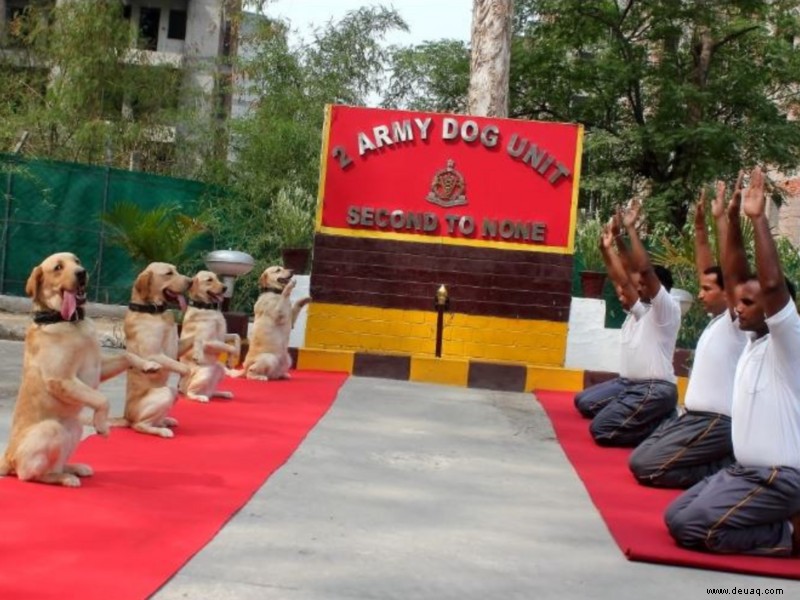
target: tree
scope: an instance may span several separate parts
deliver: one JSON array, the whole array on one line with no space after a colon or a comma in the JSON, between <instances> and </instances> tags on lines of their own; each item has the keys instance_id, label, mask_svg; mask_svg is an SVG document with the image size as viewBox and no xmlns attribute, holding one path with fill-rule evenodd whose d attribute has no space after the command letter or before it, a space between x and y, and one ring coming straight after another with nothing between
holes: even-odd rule
<instances>
[{"instance_id":1,"label":"tree","mask_svg":"<svg viewBox=\"0 0 800 600\"><path fill-rule=\"evenodd\" d=\"M278 197L317 197L325 104L364 105L381 90L392 51L383 44L386 34L394 30L406 30L407 26L395 11L380 6L349 11L339 22L331 22L317 30L309 44L290 46L286 22L261 18L243 29L241 61L237 68L247 77L244 83L254 99L251 112L230 122L233 160L207 161L204 179L224 187L225 199L209 198L207 214L218 246L244 251L256 257L262 267L280 262L280 249L291 231L275 231L273 225L284 215L272 214ZM240 307L251 306L258 289L254 278L240 283L233 303ZM312 216L314 208L310 203L302 208Z\"/></svg>"},{"instance_id":2,"label":"tree","mask_svg":"<svg viewBox=\"0 0 800 600\"><path fill-rule=\"evenodd\" d=\"M467 45L459 40L442 40L426 42L417 46L393 48L389 67L391 75L381 105L387 108L405 108L410 110L455 113L465 113L467 109L467 93L470 75L470 52Z\"/></svg>"},{"instance_id":3,"label":"tree","mask_svg":"<svg viewBox=\"0 0 800 600\"><path fill-rule=\"evenodd\" d=\"M800 79L800 51L792 45L800 31L797 3L791 0L699 0L686 2L619 0L517 0L511 80L511 117L580 122L586 126L582 188L584 195L606 206L622 201L644 186L649 187L651 219L665 219L681 228L700 184L719 178L733 178L741 167L761 162L779 169L796 169L800 152L800 123L787 117L796 109Z\"/></svg>"},{"instance_id":4,"label":"tree","mask_svg":"<svg viewBox=\"0 0 800 600\"><path fill-rule=\"evenodd\" d=\"M4 79L0 91L0 149L9 150L26 134L25 153L46 158L127 168L133 156L144 170L180 176L194 175L194 164L180 166L175 157L172 126L197 132L201 126L193 111L180 106L179 98L189 92L184 85L185 73L182 67L150 64L147 53L134 50L136 32L123 16L122 3L103 0L85 0L80 2L32 3L11 21L0 49L0 75ZM208 147L205 141L192 150L201 153Z\"/></svg>"},{"instance_id":5,"label":"tree","mask_svg":"<svg viewBox=\"0 0 800 600\"><path fill-rule=\"evenodd\" d=\"M502 117L508 116L509 69L511 42L511 27L513 12L513 0L473 0L473 10L471 40L470 84L468 98L468 114Z\"/></svg>"}]
</instances>

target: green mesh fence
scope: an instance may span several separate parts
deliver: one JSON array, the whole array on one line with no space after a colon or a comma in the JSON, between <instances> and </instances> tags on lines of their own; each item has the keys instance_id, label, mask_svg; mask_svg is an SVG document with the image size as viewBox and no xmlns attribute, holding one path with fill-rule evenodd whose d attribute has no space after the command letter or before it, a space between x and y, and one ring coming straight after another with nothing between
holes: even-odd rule
<instances>
[{"instance_id":1,"label":"green mesh fence","mask_svg":"<svg viewBox=\"0 0 800 600\"><path fill-rule=\"evenodd\" d=\"M122 249L107 244L100 216L120 201L134 202L146 210L164 204L177 205L184 214L195 214L206 186L198 182L81 164L22 159L11 155L0 154L0 185L3 192L3 215L0 239L0 294L23 296L26 281L33 267L49 254L62 251L74 252L90 273L88 296L90 301L119 304L128 303L135 271L131 260Z\"/></svg>"}]
</instances>

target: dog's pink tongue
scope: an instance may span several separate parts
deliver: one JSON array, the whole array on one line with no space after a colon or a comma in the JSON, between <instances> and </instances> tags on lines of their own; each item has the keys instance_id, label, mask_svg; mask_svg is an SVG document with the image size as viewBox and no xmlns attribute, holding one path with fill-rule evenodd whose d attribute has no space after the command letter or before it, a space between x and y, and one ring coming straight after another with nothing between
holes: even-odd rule
<instances>
[{"instance_id":1,"label":"dog's pink tongue","mask_svg":"<svg viewBox=\"0 0 800 600\"><path fill-rule=\"evenodd\" d=\"M178 294L177 298L179 306L181 311L185 311L187 307L187 303L185 298L183 294Z\"/></svg>"},{"instance_id":2,"label":"dog's pink tongue","mask_svg":"<svg viewBox=\"0 0 800 600\"><path fill-rule=\"evenodd\" d=\"M75 312L77 307L76 295L73 293L65 290L62 295L61 314L62 319L69 321Z\"/></svg>"}]
</instances>

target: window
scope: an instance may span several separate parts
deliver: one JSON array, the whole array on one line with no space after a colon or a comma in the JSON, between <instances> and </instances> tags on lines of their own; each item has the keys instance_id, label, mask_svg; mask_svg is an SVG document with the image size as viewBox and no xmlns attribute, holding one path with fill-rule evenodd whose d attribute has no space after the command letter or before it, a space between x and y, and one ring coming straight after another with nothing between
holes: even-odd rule
<instances>
[{"instance_id":1,"label":"window","mask_svg":"<svg viewBox=\"0 0 800 600\"><path fill-rule=\"evenodd\" d=\"M5 7L4 22L0 20L0 34L4 39L0 39L0 47L6 46L20 46L23 44L22 40L29 27L26 23L25 7L23 2L8 0Z\"/></svg>"},{"instance_id":2,"label":"window","mask_svg":"<svg viewBox=\"0 0 800 600\"><path fill-rule=\"evenodd\" d=\"M187 12L180 10L170 10L168 28L168 39L185 40L186 36Z\"/></svg>"},{"instance_id":3,"label":"window","mask_svg":"<svg viewBox=\"0 0 800 600\"><path fill-rule=\"evenodd\" d=\"M160 8L144 7L140 7L139 32L140 48L147 50L157 50L158 44L158 39L160 15L161 11Z\"/></svg>"}]
</instances>

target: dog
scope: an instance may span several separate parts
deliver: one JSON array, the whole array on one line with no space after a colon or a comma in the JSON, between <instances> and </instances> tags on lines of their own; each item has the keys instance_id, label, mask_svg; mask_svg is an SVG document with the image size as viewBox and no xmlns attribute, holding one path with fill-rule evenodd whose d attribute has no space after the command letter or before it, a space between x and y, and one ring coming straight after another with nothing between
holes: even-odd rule
<instances>
[{"instance_id":1,"label":"dog","mask_svg":"<svg viewBox=\"0 0 800 600\"><path fill-rule=\"evenodd\" d=\"M290 379L289 371L293 364L288 349L291 330L302 308L312 300L309 296L292 303L290 299L291 293L296 285L292 270L279 266L271 266L264 270L259 279L261 292L254 306L254 320L249 338L249 347L242 369L232 374L233 376L265 381L272 379Z\"/></svg>"},{"instance_id":2,"label":"dog","mask_svg":"<svg viewBox=\"0 0 800 600\"><path fill-rule=\"evenodd\" d=\"M193 340L187 337L180 341L176 322L172 312L167 310L168 303L178 303L182 310L186 305L184 295L191 282L190 278L179 273L174 265L163 262L151 262L136 278L123 324L127 350L141 357L159 364L162 368L156 373L132 372L128 374L124 418L113 421L115 425L129 426L138 432L172 439L174 434L171 428L177 425L177 420L167 415L177 399L177 389L167 385L172 372L184 377L190 373L190 367L177 359L193 345Z\"/></svg>"},{"instance_id":3,"label":"dog","mask_svg":"<svg viewBox=\"0 0 800 600\"><path fill-rule=\"evenodd\" d=\"M189 399L207 403L212 396L231 399L233 396L232 392L216 390L219 384L226 373L226 369L219 360L220 354L227 353L227 365L233 368L238 362L240 353L241 341L237 334L227 334L227 325L224 317L219 309L226 287L213 272L203 270L194 275L188 291L189 305L182 322L181 339L193 338L192 349L180 357L181 362L191 367L191 373L181 378L178 389Z\"/></svg>"},{"instance_id":4,"label":"dog","mask_svg":"<svg viewBox=\"0 0 800 600\"><path fill-rule=\"evenodd\" d=\"M143 372L156 373L162 368L158 364L143 360L130 353L102 356L94 324L84 316L83 306L86 300L87 272L75 255L65 251L49 256L33 269L27 281L25 291L32 299L34 318L25 335L22 379L12 420L12 427L8 446L0 462L0 475L15 474L21 480L75 487L82 485L79 478L91 476L94 470L88 465L68 462L82 436L83 426L80 414L85 407L93 411L91 420L96 433L108 436L108 399L98 389L100 383L132 367Z\"/></svg>"}]
</instances>

